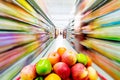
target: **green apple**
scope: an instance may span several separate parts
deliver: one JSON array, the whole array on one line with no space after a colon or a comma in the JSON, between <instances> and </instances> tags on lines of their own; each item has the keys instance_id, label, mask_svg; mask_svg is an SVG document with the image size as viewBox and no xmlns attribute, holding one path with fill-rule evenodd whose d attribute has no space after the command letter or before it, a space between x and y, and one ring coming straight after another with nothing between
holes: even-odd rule
<instances>
[{"instance_id":1,"label":"green apple","mask_svg":"<svg viewBox=\"0 0 120 80\"><path fill-rule=\"evenodd\" d=\"M77 54L77 60L78 62L83 64L86 65L88 61L87 58L88 57L84 54L81 53Z\"/></svg>"},{"instance_id":2,"label":"green apple","mask_svg":"<svg viewBox=\"0 0 120 80\"><path fill-rule=\"evenodd\" d=\"M36 65L36 71L38 75L45 75L50 73L52 69L52 66L49 60L47 59L40 59Z\"/></svg>"},{"instance_id":3,"label":"green apple","mask_svg":"<svg viewBox=\"0 0 120 80\"><path fill-rule=\"evenodd\" d=\"M35 80L44 80L43 77L40 76L40 77L35 78Z\"/></svg>"}]
</instances>

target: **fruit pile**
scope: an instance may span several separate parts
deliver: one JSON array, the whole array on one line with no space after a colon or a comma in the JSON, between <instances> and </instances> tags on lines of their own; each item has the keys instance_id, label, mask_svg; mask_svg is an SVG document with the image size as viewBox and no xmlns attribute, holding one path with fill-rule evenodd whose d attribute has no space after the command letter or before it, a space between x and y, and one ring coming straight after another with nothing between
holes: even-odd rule
<instances>
[{"instance_id":1,"label":"fruit pile","mask_svg":"<svg viewBox=\"0 0 120 80\"><path fill-rule=\"evenodd\" d=\"M88 55L82 54L83 53L77 54L78 53L71 51L65 49L67 48L61 47L59 48L58 48L56 52L53 52L49 54L47 58L43 58L38 61L35 65L28 65L24 67L20 73L20 80L96 80L98 79L98 75L95 69L91 66L92 64L92 62Z\"/></svg>"}]
</instances>

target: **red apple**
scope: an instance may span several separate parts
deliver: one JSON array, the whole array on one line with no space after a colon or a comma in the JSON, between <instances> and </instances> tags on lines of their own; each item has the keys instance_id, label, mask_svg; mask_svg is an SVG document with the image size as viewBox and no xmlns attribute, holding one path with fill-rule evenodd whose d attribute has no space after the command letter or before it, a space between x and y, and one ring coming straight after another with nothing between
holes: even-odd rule
<instances>
[{"instance_id":1,"label":"red apple","mask_svg":"<svg viewBox=\"0 0 120 80\"><path fill-rule=\"evenodd\" d=\"M33 80L36 76L36 70L34 65L28 65L26 66L21 70L20 75L21 80Z\"/></svg>"},{"instance_id":2,"label":"red apple","mask_svg":"<svg viewBox=\"0 0 120 80\"><path fill-rule=\"evenodd\" d=\"M64 62L69 66L71 66L75 64L77 60L76 53L72 51L66 51L62 56L61 60L62 58L62 62Z\"/></svg>"},{"instance_id":3,"label":"red apple","mask_svg":"<svg viewBox=\"0 0 120 80\"><path fill-rule=\"evenodd\" d=\"M67 80L73 80L70 78L66 78L68 79L64 79Z\"/></svg>"},{"instance_id":4,"label":"red apple","mask_svg":"<svg viewBox=\"0 0 120 80\"><path fill-rule=\"evenodd\" d=\"M20 80L20 76L15 79L16 80Z\"/></svg>"},{"instance_id":5,"label":"red apple","mask_svg":"<svg viewBox=\"0 0 120 80\"><path fill-rule=\"evenodd\" d=\"M83 64L79 63L78 63L74 65L73 65L71 69L72 76L73 80L87 80L88 78L87 79L88 75L88 72Z\"/></svg>"},{"instance_id":6,"label":"red apple","mask_svg":"<svg viewBox=\"0 0 120 80\"><path fill-rule=\"evenodd\" d=\"M57 52L53 52L48 55L48 59L51 63L53 65L60 61L60 57L61 58L59 54Z\"/></svg>"},{"instance_id":7,"label":"red apple","mask_svg":"<svg viewBox=\"0 0 120 80\"><path fill-rule=\"evenodd\" d=\"M70 69L66 63L62 62L57 62L59 63L56 63L53 67L54 72L59 75L62 79L66 80L70 75Z\"/></svg>"},{"instance_id":8,"label":"red apple","mask_svg":"<svg viewBox=\"0 0 120 80\"><path fill-rule=\"evenodd\" d=\"M88 76L84 77L86 78L80 79L83 80L89 80Z\"/></svg>"},{"instance_id":9,"label":"red apple","mask_svg":"<svg viewBox=\"0 0 120 80\"><path fill-rule=\"evenodd\" d=\"M92 68L91 66L87 68L88 72L88 74L89 80L98 80L98 75L96 71L93 67Z\"/></svg>"}]
</instances>

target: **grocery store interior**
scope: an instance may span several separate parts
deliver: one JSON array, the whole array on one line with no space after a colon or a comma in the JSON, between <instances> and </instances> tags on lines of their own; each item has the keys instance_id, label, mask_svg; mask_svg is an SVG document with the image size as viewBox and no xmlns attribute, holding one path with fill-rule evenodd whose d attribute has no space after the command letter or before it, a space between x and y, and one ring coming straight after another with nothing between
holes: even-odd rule
<instances>
[{"instance_id":1,"label":"grocery store interior","mask_svg":"<svg viewBox=\"0 0 120 80\"><path fill-rule=\"evenodd\" d=\"M0 80L120 80L120 0L0 0ZM61 64L62 68L58 67L61 65L58 63L63 63L67 65L67 71L64 70L65 66ZM46 63L42 63L42 60L46 60ZM48 65L46 69L45 70L45 65ZM58 60L57 56L59 56L59 62ZM73 59L70 58L71 54ZM81 67L85 67L82 70ZM42 72L43 68L45 72ZM74 64L71 63L74 61ZM60 65L56 67L56 65Z\"/></svg>"}]
</instances>

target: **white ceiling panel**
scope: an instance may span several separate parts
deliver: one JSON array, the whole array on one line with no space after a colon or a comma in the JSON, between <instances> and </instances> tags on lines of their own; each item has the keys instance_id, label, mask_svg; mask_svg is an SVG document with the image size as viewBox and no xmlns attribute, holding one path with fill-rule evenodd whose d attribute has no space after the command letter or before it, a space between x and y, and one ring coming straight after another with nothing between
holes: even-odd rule
<instances>
[{"instance_id":1,"label":"white ceiling panel","mask_svg":"<svg viewBox=\"0 0 120 80\"><path fill-rule=\"evenodd\" d=\"M70 13L74 10L73 9L75 0L45 0L46 4L45 2L48 11L48 15L49 14L51 18L50 18L57 28L64 28L68 25L69 21L73 16L74 15Z\"/></svg>"}]
</instances>

